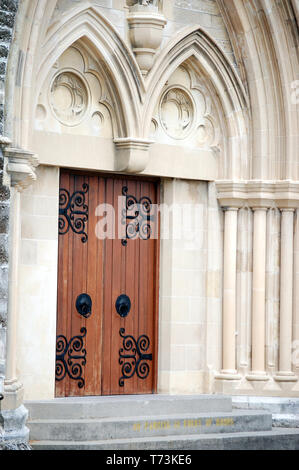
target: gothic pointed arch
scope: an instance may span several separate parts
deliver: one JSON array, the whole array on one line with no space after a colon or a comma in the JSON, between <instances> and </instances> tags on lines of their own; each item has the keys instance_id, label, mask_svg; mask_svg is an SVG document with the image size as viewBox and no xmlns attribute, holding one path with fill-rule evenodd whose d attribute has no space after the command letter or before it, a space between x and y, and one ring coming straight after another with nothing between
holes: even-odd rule
<instances>
[{"instance_id":1,"label":"gothic pointed arch","mask_svg":"<svg viewBox=\"0 0 299 470\"><path fill-rule=\"evenodd\" d=\"M66 13L51 24L50 20L53 12L55 2L51 1L42 6L42 2L36 2L35 9L33 3L27 2L27 10L23 4L22 16L30 14L28 21L32 28L24 27L19 36L19 42L24 44L19 54L19 70L12 69L12 73L18 82L19 93L14 92L16 96L11 96L10 102L15 119L15 128L11 130L18 145L26 146L30 140L30 125L32 121L39 94L49 71L62 54L78 40L89 54L100 66L112 96L112 102L116 115L116 124L114 128L114 138L121 138L130 135L139 137L141 120L139 105L144 87L143 79L133 54L111 23L93 6L80 5ZM41 13L44 5L45 17ZM31 83L36 85L30 88Z\"/></svg>"},{"instance_id":2,"label":"gothic pointed arch","mask_svg":"<svg viewBox=\"0 0 299 470\"><path fill-rule=\"evenodd\" d=\"M219 176L227 178L239 177L248 178L250 172L249 163L249 146L245 137L249 110L249 101L244 87L234 67L216 43L205 31L200 28L192 26L184 28L174 39L170 40L157 57L155 63L146 80L147 94L144 109L144 126L143 131L146 136L149 131L151 117L155 106L165 84L173 72L181 65L189 62L209 85L212 93L216 94L220 104L225 121L227 148L227 160L222 166Z\"/></svg>"}]
</instances>

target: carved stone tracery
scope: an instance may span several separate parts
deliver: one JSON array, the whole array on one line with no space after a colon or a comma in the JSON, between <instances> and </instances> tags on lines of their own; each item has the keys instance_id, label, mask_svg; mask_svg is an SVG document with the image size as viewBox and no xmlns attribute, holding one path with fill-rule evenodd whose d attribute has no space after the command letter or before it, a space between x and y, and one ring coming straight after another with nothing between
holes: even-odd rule
<instances>
[{"instance_id":1,"label":"carved stone tracery","mask_svg":"<svg viewBox=\"0 0 299 470\"><path fill-rule=\"evenodd\" d=\"M75 125L80 123L84 116L88 105L88 93L87 88L80 77L73 72L67 71L58 74L54 80L51 89L51 108L58 120L64 124L69 125Z\"/></svg>"},{"instance_id":2,"label":"carved stone tracery","mask_svg":"<svg viewBox=\"0 0 299 470\"><path fill-rule=\"evenodd\" d=\"M178 139L185 138L190 130L192 126L194 118L194 108L191 96L184 90L178 87L174 87L167 91L162 98L160 108L161 123L166 133L172 137Z\"/></svg>"},{"instance_id":3,"label":"carved stone tracery","mask_svg":"<svg viewBox=\"0 0 299 470\"><path fill-rule=\"evenodd\" d=\"M179 141L188 141L192 146L217 151L219 150L220 140L220 120L217 111L217 106L212 97L211 92L205 85L200 76L187 64L182 64L172 75L167 82L162 93L154 115L152 118L152 132L151 137L158 141L167 143L174 140Z\"/></svg>"}]
</instances>

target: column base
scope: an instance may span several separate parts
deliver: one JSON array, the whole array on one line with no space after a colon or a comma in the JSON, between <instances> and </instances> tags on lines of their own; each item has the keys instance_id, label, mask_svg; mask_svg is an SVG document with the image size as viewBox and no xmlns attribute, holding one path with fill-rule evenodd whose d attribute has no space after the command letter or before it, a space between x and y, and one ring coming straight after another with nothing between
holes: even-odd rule
<instances>
[{"instance_id":1,"label":"column base","mask_svg":"<svg viewBox=\"0 0 299 470\"><path fill-rule=\"evenodd\" d=\"M282 371L278 371L276 375L274 376L274 380L280 382L297 382L299 377L292 372L291 371L287 372Z\"/></svg>"},{"instance_id":2,"label":"column base","mask_svg":"<svg viewBox=\"0 0 299 470\"><path fill-rule=\"evenodd\" d=\"M29 429L25 426L28 416L28 411L22 404L18 409L12 410L0 411L1 418L2 424L2 431L0 434L0 447L4 448L4 450L30 450L29 441Z\"/></svg>"},{"instance_id":3,"label":"column base","mask_svg":"<svg viewBox=\"0 0 299 470\"><path fill-rule=\"evenodd\" d=\"M223 370L218 374L216 374L214 378L217 380L239 380L243 377L241 375L236 372L238 371L230 370Z\"/></svg>"},{"instance_id":4,"label":"column base","mask_svg":"<svg viewBox=\"0 0 299 470\"><path fill-rule=\"evenodd\" d=\"M249 381L267 381L271 378L263 371L253 371L246 375L246 379Z\"/></svg>"},{"instance_id":5,"label":"column base","mask_svg":"<svg viewBox=\"0 0 299 470\"><path fill-rule=\"evenodd\" d=\"M1 408L3 411L8 410L13 410L18 408L23 404L23 400L24 392L23 385L19 382L15 380L13 381L5 381L4 384L4 394L3 392L4 397L1 403Z\"/></svg>"},{"instance_id":6,"label":"column base","mask_svg":"<svg viewBox=\"0 0 299 470\"><path fill-rule=\"evenodd\" d=\"M26 422L28 417L28 412L23 403L23 387L21 383L16 381L6 381L4 384L4 397L0 404L0 448L7 450L30 450L29 441L29 430L26 426Z\"/></svg>"}]
</instances>

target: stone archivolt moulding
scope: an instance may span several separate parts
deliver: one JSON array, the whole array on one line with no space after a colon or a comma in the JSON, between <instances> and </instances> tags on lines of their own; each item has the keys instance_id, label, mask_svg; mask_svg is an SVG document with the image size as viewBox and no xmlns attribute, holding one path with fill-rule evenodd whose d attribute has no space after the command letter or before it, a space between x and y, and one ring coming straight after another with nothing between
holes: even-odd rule
<instances>
[{"instance_id":1,"label":"stone archivolt moulding","mask_svg":"<svg viewBox=\"0 0 299 470\"><path fill-rule=\"evenodd\" d=\"M242 207L259 208L265 208L294 209L299 208L299 183L290 180L276 181L261 181L257 180L245 181L226 181L217 181L216 186L218 194L218 198L220 205L224 208L229 207L244 208Z\"/></svg>"}]
</instances>

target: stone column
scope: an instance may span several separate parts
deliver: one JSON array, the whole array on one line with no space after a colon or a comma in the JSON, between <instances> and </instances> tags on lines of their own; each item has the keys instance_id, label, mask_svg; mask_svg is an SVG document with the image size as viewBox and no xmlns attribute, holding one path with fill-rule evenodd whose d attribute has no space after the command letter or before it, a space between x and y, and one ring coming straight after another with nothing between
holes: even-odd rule
<instances>
[{"instance_id":1,"label":"stone column","mask_svg":"<svg viewBox=\"0 0 299 470\"><path fill-rule=\"evenodd\" d=\"M266 276L266 246L267 222L266 217L268 208L262 207L253 208L254 213L253 234L253 267L252 290L252 359L251 372L247 377L248 380L268 380L265 370L265 324L266 320L265 313L265 298Z\"/></svg>"},{"instance_id":2,"label":"stone column","mask_svg":"<svg viewBox=\"0 0 299 470\"><path fill-rule=\"evenodd\" d=\"M294 209L290 208L281 208L282 215L281 220L281 262L280 285L280 328L279 361L279 371L274 378L279 381L296 381L297 377L292 371L292 333L293 327L292 323L293 307L293 267L294 245Z\"/></svg>"},{"instance_id":3,"label":"stone column","mask_svg":"<svg viewBox=\"0 0 299 470\"><path fill-rule=\"evenodd\" d=\"M219 379L239 379L236 368L236 268L237 246L237 232L238 208L233 207L225 208L224 233L224 256L223 279L223 333L222 356L222 367L221 374L215 377Z\"/></svg>"},{"instance_id":4,"label":"stone column","mask_svg":"<svg viewBox=\"0 0 299 470\"><path fill-rule=\"evenodd\" d=\"M6 345L6 360L4 390L4 399L2 403L2 415L4 422L4 437L7 441L12 440L17 443L25 443L28 439L28 430L25 425L27 417L27 411L23 405L23 385L18 381L17 370L17 359L16 355L17 333L18 309L18 276L20 233L20 192L34 181L36 177L34 169L37 164L37 160L32 153L19 149L7 148L4 153L7 184L10 188L11 193L10 216L9 247L9 280L8 303Z\"/></svg>"},{"instance_id":5,"label":"stone column","mask_svg":"<svg viewBox=\"0 0 299 470\"><path fill-rule=\"evenodd\" d=\"M6 357L5 388L5 394L4 409L16 409L22 404L23 398L23 389L17 378L16 351L17 318L18 302L18 273L19 251L20 229L20 193L17 187L11 186L11 193L10 216L10 229L9 234L10 238L9 257L10 262L9 273L8 308L7 334L6 341Z\"/></svg>"}]
</instances>

